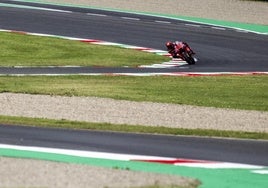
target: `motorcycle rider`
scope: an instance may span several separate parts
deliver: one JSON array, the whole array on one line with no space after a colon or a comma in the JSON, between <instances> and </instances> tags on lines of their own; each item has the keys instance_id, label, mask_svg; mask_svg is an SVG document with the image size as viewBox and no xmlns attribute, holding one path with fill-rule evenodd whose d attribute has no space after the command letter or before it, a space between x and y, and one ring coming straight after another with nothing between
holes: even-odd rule
<instances>
[{"instance_id":1,"label":"motorcycle rider","mask_svg":"<svg viewBox=\"0 0 268 188\"><path fill-rule=\"evenodd\" d=\"M179 51L181 48L185 48L187 52L188 50L190 53L190 55L194 55L195 54L188 44L185 42L181 42L177 41L173 42L170 41L166 42L166 45L169 55L170 53L173 58L177 58L180 57L179 53L180 55Z\"/></svg>"}]
</instances>

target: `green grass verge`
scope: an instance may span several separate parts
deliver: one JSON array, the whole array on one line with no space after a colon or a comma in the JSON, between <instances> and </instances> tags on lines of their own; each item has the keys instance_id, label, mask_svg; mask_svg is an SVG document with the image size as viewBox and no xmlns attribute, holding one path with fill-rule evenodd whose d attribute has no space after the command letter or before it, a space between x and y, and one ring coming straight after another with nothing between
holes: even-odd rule
<instances>
[{"instance_id":1,"label":"green grass verge","mask_svg":"<svg viewBox=\"0 0 268 188\"><path fill-rule=\"evenodd\" d=\"M32 126L41 127L57 128L76 129L90 130L107 131L123 132L132 133L158 134L173 135L191 135L198 136L219 137L234 138L255 139L259 139L268 140L268 133L262 133L231 131L221 131L206 129L193 129L173 128L163 127L161 126L157 127L147 126L129 125L121 124L123 125L104 123L96 123L82 122L62 120L54 120L39 118L14 117L9 116L0 116L0 120L1 124L10 125Z\"/></svg>"},{"instance_id":2,"label":"green grass verge","mask_svg":"<svg viewBox=\"0 0 268 188\"><path fill-rule=\"evenodd\" d=\"M144 65L169 61L169 58L154 54L117 47L95 45L83 43L78 41L73 41L64 39L49 37L43 37L10 33L0 32L0 36L1 40L0 45L1 52L0 54L1 66L64 66L68 65L87 66L112 66L110 67L119 66L131 66Z\"/></svg>"},{"instance_id":3,"label":"green grass verge","mask_svg":"<svg viewBox=\"0 0 268 188\"><path fill-rule=\"evenodd\" d=\"M0 77L0 92L28 93L35 94L61 95L66 96L92 96L126 100L137 101L146 101L168 103L193 105L214 107L266 111L268 111L268 76L248 76L196 77L167 77L163 76L143 77L111 76L60 76L50 77L44 76L8 77L10 76Z\"/></svg>"}]
</instances>

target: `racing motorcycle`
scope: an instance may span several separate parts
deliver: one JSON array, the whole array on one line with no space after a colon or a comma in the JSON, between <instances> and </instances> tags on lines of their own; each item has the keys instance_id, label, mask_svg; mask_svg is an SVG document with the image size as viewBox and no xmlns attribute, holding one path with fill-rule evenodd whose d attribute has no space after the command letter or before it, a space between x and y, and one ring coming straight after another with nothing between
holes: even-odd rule
<instances>
[{"instance_id":1,"label":"racing motorcycle","mask_svg":"<svg viewBox=\"0 0 268 188\"><path fill-rule=\"evenodd\" d=\"M192 56L195 54L187 43L183 42L179 42L177 41L172 44L174 45L172 50L169 50L169 52L173 58L180 58L185 61L190 65L192 65L196 63L196 59Z\"/></svg>"}]
</instances>

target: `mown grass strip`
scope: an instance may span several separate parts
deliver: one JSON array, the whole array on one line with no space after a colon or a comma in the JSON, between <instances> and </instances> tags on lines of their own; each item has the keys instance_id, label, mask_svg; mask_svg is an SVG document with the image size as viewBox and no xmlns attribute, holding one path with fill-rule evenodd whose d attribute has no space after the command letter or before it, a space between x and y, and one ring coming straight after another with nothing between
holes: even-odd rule
<instances>
[{"instance_id":1,"label":"mown grass strip","mask_svg":"<svg viewBox=\"0 0 268 188\"><path fill-rule=\"evenodd\" d=\"M157 127L148 126L128 125L123 124L121 125L117 124L101 123L79 122L75 121L59 120L55 120L39 118L16 117L6 116L0 116L0 120L1 124L10 125L32 126L43 127L57 128L76 129L90 130L107 131L123 132L132 133L161 134L172 135L185 135L198 136L219 137L232 138L255 139L259 139L268 140L268 133L242 132L244 131L222 131L207 129L192 129L174 128L170 128L161 126Z\"/></svg>"},{"instance_id":2,"label":"mown grass strip","mask_svg":"<svg viewBox=\"0 0 268 188\"><path fill-rule=\"evenodd\" d=\"M0 36L1 40L0 45L1 52L0 54L1 66L65 66L69 65L78 66L107 66L111 67L132 66L144 65L164 62L170 60L169 58L154 54L112 46L103 46L84 43L78 41L74 41L51 37L45 37L26 35L22 35L18 33L12 33L0 32Z\"/></svg>"},{"instance_id":3,"label":"mown grass strip","mask_svg":"<svg viewBox=\"0 0 268 188\"><path fill-rule=\"evenodd\" d=\"M62 95L60 96L89 96L110 98L122 100L139 101L145 101L167 103L182 104L223 108L227 108L253 110L268 111L268 75L262 76L244 76L200 77L174 77L164 76L142 77L112 76L55 76L50 77L42 76L36 76L16 77L4 76L0 77L0 92L26 93L33 94Z\"/></svg>"}]
</instances>

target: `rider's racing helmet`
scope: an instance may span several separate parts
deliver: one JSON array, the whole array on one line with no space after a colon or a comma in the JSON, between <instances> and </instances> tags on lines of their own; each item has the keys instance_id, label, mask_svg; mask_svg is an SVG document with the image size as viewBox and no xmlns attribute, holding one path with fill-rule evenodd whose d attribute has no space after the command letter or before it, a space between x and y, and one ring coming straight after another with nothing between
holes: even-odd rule
<instances>
[{"instance_id":1,"label":"rider's racing helmet","mask_svg":"<svg viewBox=\"0 0 268 188\"><path fill-rule=\"evenodd\" d=\"M166 43L167 50L168 49L169 50L173 50L175 47L173 43L169 41Z\"/></svg>"}]
</instances>

